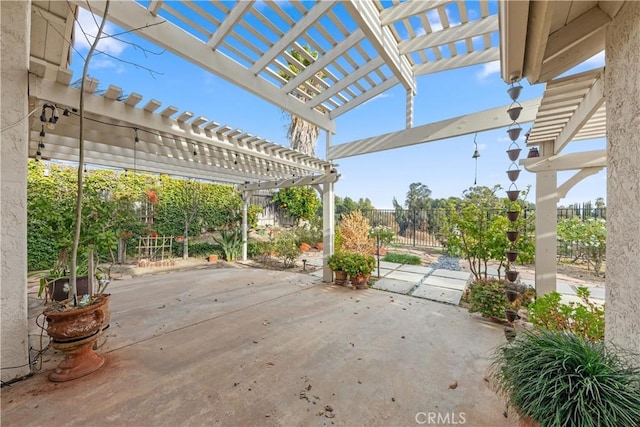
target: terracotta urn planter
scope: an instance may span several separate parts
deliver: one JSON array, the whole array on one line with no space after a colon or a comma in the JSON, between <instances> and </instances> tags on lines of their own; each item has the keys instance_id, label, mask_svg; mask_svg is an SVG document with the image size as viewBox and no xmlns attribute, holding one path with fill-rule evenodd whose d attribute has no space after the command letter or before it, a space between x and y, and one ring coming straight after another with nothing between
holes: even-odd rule
<instances>
[{"instance_id":1,"label":"terracotta urn planter","mask_svg":"<svg viewBox=\"0 0 640 427\"><path fill-rule=\"evenodd\" d=\"M351 280L352 287L355 291L355 289L361 289L369 287L367 286L368 280L370 276L368 275L357 275L359 276L352 277Z\"/></svg>"},{"instance_id":2,"label":"terracotta urn planter","mask_svg":"<svg viewBox=\"0 0 640 427\"><path fill-rule=\"evenodd\" d=\"M210 262L217 262L219 259L218 255L209 255L208 260Z\"/></svg>"},{"instance_id":3,"label":"terracotta urn planter","mask_svg":"<svg viewBox=\"0 0 640 427\"><path fill-rule=\"evenodd\" d=\"M321 250L323 250L323 242L317 242L315 245L316 249Z\"/></svg>"},{"instance_id":4,"label":"terracotta urn planter","mask_svg":"<svg viewBox=\"0 0 640 427\"><path fill-rule=\"evenodd\" d=\"M310 245L306 243L302 243L300 246L300 250L304 252L308 251L312 248L311 247Z\"/></svg>"},{"instance_id":5,"label":"terracotta urn planter","mask_svg":"<svg viewBox=\"0 0 640 427\"><path fill-rule=\"evenodd\" d=\"M55 349L64 352L64 358L49 376L49 380L56 382L68 381L85 376L99 369L104 363L104 358L96 353L93 348L101 330L106 329L110 318L109 301L110 295L105 294L96 296L97 302L87 306L63 311L58 311L51 307L45 310L44 314L47 322L47 333L52 339L52 345Z\"/></svg>"}]
</instances>

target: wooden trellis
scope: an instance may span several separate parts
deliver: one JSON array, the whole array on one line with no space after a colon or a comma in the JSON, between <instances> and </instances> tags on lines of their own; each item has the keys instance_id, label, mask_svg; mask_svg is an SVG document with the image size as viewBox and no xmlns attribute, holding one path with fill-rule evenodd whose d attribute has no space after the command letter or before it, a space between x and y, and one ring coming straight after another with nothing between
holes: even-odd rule
<instances>
[{"instance_id":1,"label":"wooden trellis","mask_svg":"<svg viewBox=\"0 0 640 427\"><path fill-rule=\"evenodd\" d=\"M172 253L172 248L173 236L140 236L138 239L138 259L146 259L151 261L164 260L165 257L170 258Z\"/></svg>"}]
</instances>

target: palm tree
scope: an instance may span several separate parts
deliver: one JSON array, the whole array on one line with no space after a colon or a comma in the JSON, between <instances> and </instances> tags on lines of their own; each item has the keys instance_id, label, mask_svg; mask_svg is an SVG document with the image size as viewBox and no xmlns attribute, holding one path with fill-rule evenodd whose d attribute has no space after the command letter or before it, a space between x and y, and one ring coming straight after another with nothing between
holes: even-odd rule
<instances>
[{"instance_id":1,"label":"palm tree","mask_svg":"<svg viewBox=\"0 0 640 427\"><path fill-rule=\"evenodd\" d=\"M293 114L289 114L291 118L287 133L291 148L307 155L315 156L315 145L319 135L319 130L317 126L308 122ZM305 56L295 49L291 49L289 53L296 61L307 68L311 63ZM313 80L323 79L324 75L320 72L306 82L316 87L320 86ZM315 59L319 54L312 50L310 46L304 46L304 50ZM288 62L289 70L295 74L300 72L296 64ZM281 70L278 74L284 79L290 80L290 75ZM297 89L308 94L311 94L310 90L301 84ZM305 100L304 96L298 95L298 99Z\"/></svg>"}]
</instances>

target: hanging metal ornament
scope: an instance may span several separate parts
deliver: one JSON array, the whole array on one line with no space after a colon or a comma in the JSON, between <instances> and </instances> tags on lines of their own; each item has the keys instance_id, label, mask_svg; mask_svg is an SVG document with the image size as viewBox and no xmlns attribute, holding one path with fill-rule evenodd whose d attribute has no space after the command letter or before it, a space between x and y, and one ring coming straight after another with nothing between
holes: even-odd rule
<instances>
[{"instance_id":1,"label":"hanging metal ornament","mask_svg":"<svg viewBox=\"0 0 640 427\"><path fill-rule=\"evenodd\" d=\"M475 161L475 168L474 181L474 185L477 185L477 168L478 158L480 157L480 153L479 153L477 141L476 142L477 132L474 137L474 143L475 149L473 154L472 157Z\"/></svg>"}]
</instances>

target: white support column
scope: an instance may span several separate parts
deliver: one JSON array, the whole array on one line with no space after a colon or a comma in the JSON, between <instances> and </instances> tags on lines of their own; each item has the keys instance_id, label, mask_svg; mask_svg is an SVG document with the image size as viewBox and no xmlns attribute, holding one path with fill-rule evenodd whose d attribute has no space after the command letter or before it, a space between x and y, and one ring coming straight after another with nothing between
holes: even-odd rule
<instances>
[{"instance_id":1,"label":"white support column","mask_svg":"<svg viewBox=\"0 0 640 427\"><path fill-rule=\"evenodd\" d=\"M242 261L247 261L247 257L248 239L247 235L248 233L248 206L250 193L246 191L242 195L242 200L243 204L242 209Z\"/></svg>"},{"instance_id":2,"label":"white support column","mask_svg":"<svg viewBox=\"0 0 640 427\"><path fill-rule=\"evenodd\" d=\"M1 1L0 5L1 25L1 112L0 127L4 129L11 125L16 125L2 132L0 148L0 256L1 332L1 379L5 382L20 378L30 373L27 310L27 155L29 131L29 119L24 120L28 114L28 94L27 90L31 9L29 1Z\"/></svg>"},{"instance_id":3,"label":"white support column","mask_svg":"<svg viewBox=\"0 0 640 427\"><path fill-rule=\"evenodd\" d=\"M606 285L605 340L640 354L640 323L637 315L640 305L640 190L639 182L640 166L640 84L637 78L640 72L640 2L627 1L607 29L606 38L605 96L607 108L607 152L608 158L607 181L607 241L606 256L607 264Z\"/></svg>"},{"instance_id":4,"label":"white support column","mask_svg":"<svg viewBox=\"0 0 640 427\"><path fill-rule=\"evenodd\" d=\"M333 181L323 184L322 200L323 202L323 282L329 283L333 281L333 271L328 267L327 262L328 258L334 253L335 217L335 206L334 185ZM326 132L326 152L328 153L331 142L331 132Z\"/></svg>"},{"instance_id":5,"label":"white support column","mask_svg":"<svg viewBox=\"0 0 640 427\"><path fill-rule=\"evenodd\" d=\"M557 268L556 262L557 248L557 170L536 172L535 250L535 286L537 294L541 296L556 290ZM541 145L541 157L553 155L553 142L548 142Z\"/></svg>"}]
</instances>

